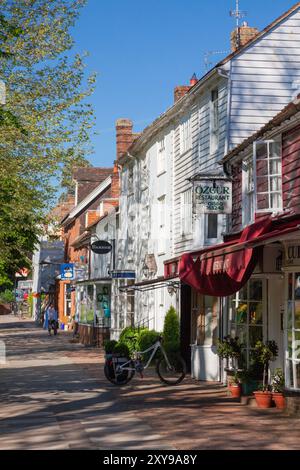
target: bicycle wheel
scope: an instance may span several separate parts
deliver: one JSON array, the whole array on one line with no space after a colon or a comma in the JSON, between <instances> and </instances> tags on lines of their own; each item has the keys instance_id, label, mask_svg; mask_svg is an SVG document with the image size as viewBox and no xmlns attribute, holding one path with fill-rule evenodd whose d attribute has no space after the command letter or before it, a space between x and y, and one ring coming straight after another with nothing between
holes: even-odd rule
<instances>
[{"instance_id":1,"label":"bicycle wheel","mask_svg":"<svg viewBox=\"0 0 300 470\"><path fill-rule=\"evenodd\" d=\"M106 379L115 385L120 386L125 385L133 378L135 371L122 370L122 371L118 373L117 370L116 364L114 364L113 359L108 359L105 363L104 368L104 372ZM127 362L130 359L126 359Z\"/></svg>"},{"instance_id":2,"label":"bicycle wheel","mask_svg":"<svg viewBox=\"0 0 300 470\"><path fill-rule=\"evenodd\" d=\"M186 374L186 364L183 358L178 354L170 354L168 357L169 362L171 367L169 367L164 356L157 361L156 371L161 381L166 384L171 385L176 385L180 383L184 378Z\"/></svg>"}]
</instances>

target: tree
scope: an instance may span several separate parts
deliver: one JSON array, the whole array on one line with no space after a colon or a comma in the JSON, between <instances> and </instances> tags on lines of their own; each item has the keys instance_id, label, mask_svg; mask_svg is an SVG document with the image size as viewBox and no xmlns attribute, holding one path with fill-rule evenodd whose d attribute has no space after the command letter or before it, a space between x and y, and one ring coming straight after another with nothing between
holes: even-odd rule
<instances>
[{"instance_id":1,"label":"tree","mask_svg":"<svg viewBox=\"0 0 300 470\"><path fill-rule=\"evenodd\" d=\"M90 131L94 122L92 109L86 98L93 92L95 76L88 77L84 87L85 75L83 59L80 55L71 56L70 48L74 45L69 31L79 14L81 7L85 4L85 0L13 0L9 2L0 0L1 12L19 26L22 32L17 38L8 36L2 47L3 53L7 55L6 59L0 62L0 77L6 82L7 92L7 101L6 110L14 115L26 133L15 127L0 128L0 158L16 158L25 178L29 176L34 184L44 185L46 199L52 189L53 177L59 177L64 167L65 159L69 165L69 154L66 150L71 148L74 156L85 156L90 150Z\"/></svg>"},{"instance_id":2,"label":"tree","mask_svg":"<svg viewBox=\"0 0 300 470\"><path fill-rule=\"evenodd\" d=\"M180 348L180 328L178 316L175 309L172 305L165 316L163 334L164 346L167 352L178 352Z\"/></svg>"},{"instance_id":3,"label":"tree","mask_svg":"<svg viewBox=\"0 0 300 470\"><path fill-rule=\"evenodd\" d=\"M87 99L94 89L95 77L90 75L85 81L84 58L78 54L72 57L71 52L73 41L69 31L75 22L86 0L0 0L0 39L3 34L0 56L0 78L5 81L7 90L5 107L0 110L0 283L5 283L15 270L28 264L30 255L36 242L43 219L55 197L53 181L64 177L75 162L79 160L82 165L90 149L90 134L94 121L92 108Z\"/></svg>"}]
</instances>

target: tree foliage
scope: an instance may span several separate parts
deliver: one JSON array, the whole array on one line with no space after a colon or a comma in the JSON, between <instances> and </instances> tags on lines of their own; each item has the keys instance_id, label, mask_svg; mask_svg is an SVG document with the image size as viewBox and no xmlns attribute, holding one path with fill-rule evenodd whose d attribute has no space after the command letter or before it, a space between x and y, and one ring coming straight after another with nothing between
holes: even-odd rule
<instances>
[{"instance_id":1,"label":"tree foliage","mask_svg":"<svg viewBox=\"0 0 300 470\"><path fill-rule=\"evenodd\" d=\"M0 78L6 83L6 105L0 111L0 283L15 269L25 265L36 241L42 221L55 197L53 182L60 178L67 186L71 184L67 174L77 163L84 164L86 155L90 150L90 133L94 123L93 111L87 97L93 92L95 76L86 77L83 55L72 55L73 40L70 32L86 0L0 0L0 38L2 38L0 58Z\"/></svg>"}]
</instances>

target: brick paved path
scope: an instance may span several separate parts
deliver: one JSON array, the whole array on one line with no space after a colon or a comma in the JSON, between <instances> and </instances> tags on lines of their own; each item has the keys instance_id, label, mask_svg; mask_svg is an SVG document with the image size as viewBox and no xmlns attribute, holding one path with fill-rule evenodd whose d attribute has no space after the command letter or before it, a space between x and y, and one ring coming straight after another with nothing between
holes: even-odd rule
<instances>
[{"instance_id":1,"label":"brick paved path","mask_svg":"<svg viewBox=\"0 0 300 470\"><path fill-rule=\"evenodd\" d=\"M200 449L300 449L300 420L287 417L276 409L264 411L243 406L229 398L222 387L217 384L201 384L188 378L179 387L164 387L151 371L143 381L136 378L126 387L119 389L106 381L103 375L103 357L99 351L71 343L69 334L62 332L56 337L49 337L45 331L35 327L33 323L7 316L0 316L0 340L4 340L7 348L7 363L0 366L0 449Z\"/></svg>"}]
</instances>

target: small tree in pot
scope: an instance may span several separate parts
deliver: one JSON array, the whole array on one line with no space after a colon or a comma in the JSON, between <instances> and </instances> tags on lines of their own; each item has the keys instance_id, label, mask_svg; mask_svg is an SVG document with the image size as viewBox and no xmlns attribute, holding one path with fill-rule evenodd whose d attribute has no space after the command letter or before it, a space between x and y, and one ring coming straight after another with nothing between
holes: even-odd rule
<instances>
[{"instance_id":1,"label":"small tree in pot","mask_svg":"<svg viewBox=\"0 0 300 470\"><path fill-rule=\"evenodd\" d=\"M228 367L229 359L233 360L232 361L233 371L233 378L228 383L228 388L231 393L233 397L241 397L241 385L240 376L238 372L239 365L242 355L242 345L238 337L233 338L229 336L225 336L223 340L219 340L217 344L217 353L220 358L227 360L227 370L229 371Z\"/></svg>"},{"instance_id":2,"label":"small tree in pot","mask_svg":"<svg viewBox=\"0 0 300 470\"><path fill-rule=\"evenodd\" d=\"M259 408L267 408L271 407L272 395L268 381L269 373L269 363L275 360L278 354L278 347L275 341L267 341L265 344L261 341L257 341L254 350L254 357L257 363L263 365L263 373L262 390L254 392L255 397Z\"/></svg>"}]
</instances>

